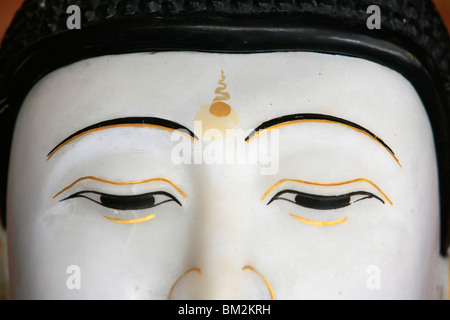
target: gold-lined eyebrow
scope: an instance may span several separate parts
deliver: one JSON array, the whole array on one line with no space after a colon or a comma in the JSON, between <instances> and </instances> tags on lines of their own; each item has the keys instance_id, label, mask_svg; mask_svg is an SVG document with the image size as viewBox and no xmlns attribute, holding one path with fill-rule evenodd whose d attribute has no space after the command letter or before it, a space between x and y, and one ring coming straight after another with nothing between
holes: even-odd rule
<instances>
[{"instance_id":1,"label":"gold-lined eyebrow","mask_svg":"<svg viewBox=\"0 0 450 320\"><path fill-rule=\"evenodd\" d=\"M55 198L64 192L70 189L78 183L84 180L91 180L109 184L116 185L127 185L140 184L155 181L163 181L168 183L172 185L185 199L187 198L186 194L179 186L169 179L162 177L152 178L143 180L127 181L122 182L116 181L107 180L105 179L93 176L87 176L80 178L75 181L61 190L56 194L52 197Z\"/></svg>"},{"instance_id":2,"label":"gold-lined eyebrow","mask_svg":"<svg viewBox=\"0 0 450 320\"><path fill-rule=\"evenodd\" d=\"M60 149L72 141L89 133L107 129L123 127L145 127L161 129L179 133L196 141L198 139L194 133L186 127L172 121L165 119L153 117L127 117L123 118L119 118L100 122L89 126L74 133L65 139L52 149L47 155L47 161Z\"/></svg>"},{"instance_id":3,"label":"gold-lined eyebrow","mask_svg":"<svg viewBox=\"0 0 450 320\"><path fill-rule=\"evenodd\" d=\"M352 129L369 137L373 140L382 145L384 149L388 151L401 168L402 166L399 160L393 151L384 141L367 129L353 122L340 118L328 115L309 113L301 113L295 114L287 115L272 119L263 123L256 128L250 135L246 137L245 141L248 142L271 130L294 124L307 122L330 123L342 125Z\"/></svg>"},{"instance_id":4,"label":"gold-lined eyebrow","mask_svg":"<svg viewBox=\"0 0 450 320\"><path fill-rule=\"evenodd\" d=\"M321 182L314 182L301 180L291 179L284 179L280 180L270 187L264 194L261 198L260 200L263 201L267 196L272 191L281 184L287 182L292 182L311 185L322 186L337 186L355 183L361 183L359 182L367 183L371 185L380 192L380 193L386 200L390 205L393 205L392 201L389 198L375 183L368 179L364 178L357 178L359 179L355 179L346 181L329 183Z\"/></svg>"}]
</instances>

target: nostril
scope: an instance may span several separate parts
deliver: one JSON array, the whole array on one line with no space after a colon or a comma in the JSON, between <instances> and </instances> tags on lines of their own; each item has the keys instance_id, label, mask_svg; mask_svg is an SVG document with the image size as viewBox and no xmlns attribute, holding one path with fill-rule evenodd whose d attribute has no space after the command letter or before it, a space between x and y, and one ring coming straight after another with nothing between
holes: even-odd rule
<instances>
[{"instance_id":1,"label":"nostril","mask_svg":"<svg viewBox=\"0 0 450 320\"><path fill-rule=\"evenodd\" d=\"M257 271L251 266L248 265L242 268L244 269L241 270L250 270L254 272L260 276L264 281L270 293L271 299L271 300L275 300L275 295L272 287L268 280L261 274Z\"/></svg>"},{"instance_id":2,"label":"nostril","mask_svg":"<svg viewBox=\"0 0 450 320\"><path fill-rule=\"evenodd\" d=\"M202 273L201 269L197 268L198 267L193 267L182 274L174 283L171 288L168 296L168 300L171 300L173 291L176 286L181 279L189 273L192 272L197 272L200 276Z\"/></svg>"},{"instance_id":3,"label":"nostril","mask_svg":"<svg viewBox=\"0 0 450 320\"><path fill-rule=\"evenodd\" d=\"M178 277L172 285L168 295L168 300L172 300L172 298L179 299L179 298L188 297L197 299L199 292L202 299L208 299L217 298L218 291L215 291L214 288L220 288L220 294L221 298L226 296L228 297L231 292L227 286L229 283L230 278L224 282L219 280L225 280L221 277L215 277L211 278L211 274L207 274L197 280L190 275L197 273L201 277L203 273L201 269L197 267L193 267L184 272L181 276ZM271 300L275 300L275 294L271 284L263 275L250 265L247 265L240 270L244 271L249 270L251 271L264 281L265 285L269 292ZM214 283L212 291L208 290L201 290L207 288L200 284L203 280L210 284ZM246 298L248 294L252 295L250 288L250 291L246 290L240 292L238 295ZM195 290L192 286L192 281L196 281ZM254 287L249 283L250 287L246 288ZM248 286L244 284L244 288ZM234 286L230 286L235 289ZM176 297L174 296L176 291ZM214 279L214 281L210 281Z\"/></svg>"}]
</instances>

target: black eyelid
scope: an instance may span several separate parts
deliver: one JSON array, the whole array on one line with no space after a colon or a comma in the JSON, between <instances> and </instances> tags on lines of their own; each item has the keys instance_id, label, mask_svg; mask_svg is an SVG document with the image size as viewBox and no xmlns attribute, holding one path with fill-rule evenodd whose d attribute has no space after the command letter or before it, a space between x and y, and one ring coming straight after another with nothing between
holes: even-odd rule
<instances>
[{"instance_id":1,"label":"black eyelid","mask_svg":"<svg viewBox=\"0 0 450 320\"><path fill-rule=\"evenodd\" d=\"M162 195L166 196L171 199L163 201L157 204L150 205L146 208L148 208L172 201L176 202L178 205L182 206L181 202L176 198L168 192L160 191L152 192L143 194L135 195L113 195L91 190L87 190L83 191L77 192L59 201L60 202L78 197L85 198L98 204L104 206L115 209L130 210L144 209L145 207L128 208L122 205L118 207L111 205L105 205L105 203L100 202L86 196L85 194L95 194L100 195L101 199L106 199L110 201L116 201L121 200L127 203L133 203L133 200L141 200L146 197L149 197L157 195Z\"/></svg>"},{"instance_id":2,"label":"black eyelid","mask_svg":"<svg viewBox=\"0 0 450 320\"><path fill-rule=\"evenodd\" d=\"M333 206L327 207L324 203L331 202L340 203L336 208L346 206L351 204L350 199L353 196L358 195L362 195L366 197L358 199L352 202L353 203L366 199L370 198L374 198L378 200L384 204L384 200L377 196L369 192L363 191L358 191L340 195L334 196L329 196L310 194L305 193L294 190L283 190L274 195L270 201L266 204L268 205L275 200L284 200L299 205L301 205L289 199L281 198L279 197L286 193L290 193L303 196L305 198L310 199L316 202L323 202L324 204L322 208L316 208L319 209L331 209Z\"/></svg>"}]
</instances>

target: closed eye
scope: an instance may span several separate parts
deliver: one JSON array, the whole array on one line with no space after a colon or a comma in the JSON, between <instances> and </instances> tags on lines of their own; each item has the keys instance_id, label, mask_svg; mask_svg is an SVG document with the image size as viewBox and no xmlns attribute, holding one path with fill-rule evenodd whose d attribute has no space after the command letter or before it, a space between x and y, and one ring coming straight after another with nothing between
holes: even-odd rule
<instances>
[{"instance_id":1,"label":"closed eye","mask_svg":"<svg viewBox=\"0 0 450 320\"><path fill-rule=\"evenodd\" d=\"M107 194L95 191L82 191L73 194L59 201L66 201L70 199L80 198L84 198L94 202L105 207L120 210L141 210L155 207L161 204L174 201L181 206L181 202L168 192L161 191L135 195L117 195Z\"/></svg>"},{"instance_id":2,"label":"closed eye","mask_svg":"<svg viewBox=\"0 0 450 320\"><path fill-rule=\"evenodd\" d=\"M276 200L282 200L290 202L303 207L320 210L329 210L342 208L365 199L373 198L378 200L384 204L384 200L370 192L362 191L353 192L339 195L328 196L305 193L293 190L283 190L274 195L274 197L266 204L268 205Z\"/></svg>"}]
</instances>

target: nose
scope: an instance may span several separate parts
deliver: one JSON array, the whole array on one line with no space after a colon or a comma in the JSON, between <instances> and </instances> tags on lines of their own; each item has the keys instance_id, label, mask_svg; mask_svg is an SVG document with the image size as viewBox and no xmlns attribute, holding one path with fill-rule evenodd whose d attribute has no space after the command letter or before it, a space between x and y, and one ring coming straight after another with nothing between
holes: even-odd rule
<instances>
[{"instance_id":1,"label":"nose","mask_svg":"<svg viewBox=\"0 0 450 320\"><path fill-rule=\"evenodd\" d=\"M256 237L250 219L251 203L249 194L243 191L246 187L223 183L211 183L211 181L243 181L230 178L229 172L226 179L221 179L210 172L208 176L208 187L202 188L202 194L197 197L196 201L195 220L188 261L190 262L183 271L172 288L171 299L207 299L211 300L256 299L272 299L270 284L266 278L258 272L258 266L253 265L255 253L251 251Z\"/></svg>"}]
</instances>

